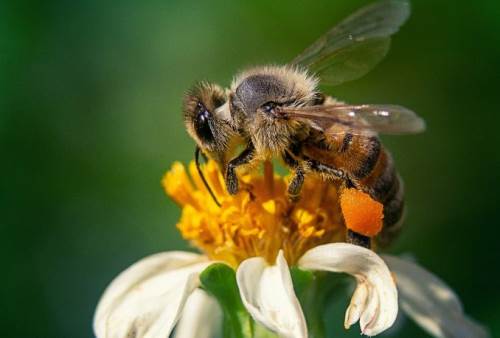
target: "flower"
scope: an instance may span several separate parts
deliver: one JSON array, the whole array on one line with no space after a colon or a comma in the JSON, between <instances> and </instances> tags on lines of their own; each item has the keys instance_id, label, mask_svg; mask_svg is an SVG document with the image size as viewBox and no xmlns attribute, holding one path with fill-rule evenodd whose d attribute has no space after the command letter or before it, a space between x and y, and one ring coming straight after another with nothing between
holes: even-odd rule
<instances>
[{"instance_id":1,"label":"flower","mask_svg":"<svg viewBox=\"0 0 500 338\"><path fill-rule=\"evenodd\" d=\"M214 162L209 162L202 170L221 207L214 202L192 163L189 167L190 176L182 164L176 162L163 179L164 190L182 207L182 215L177 227L183 236L204 254L172 251L157 254L139 261L123 272L110 284L99 302L94 319L94 330L97 338L148 337L168 337L174 328L176 337L212 337L221 325L221 309L227 310L218 296L219 305L210 294L210 286L201 282L201 278L220 261L236 270L237 300L254 321L283 337L308 338L308 327L305 315L295 291L290 267L294 266L307 271L325 271L346 273L355 278L356 286L345 316L345 328L349 327L359 321L362 333L370 336L377 335L392 326L398 314L398 297L403 310L427 331L437 337L488 337L483 329L465 316L457 297L443 282L414 264L392 256L379 256L372 250L342 242L345 237L344 210L335 186L314 177L308 177L305 181L300 202L289 202L286 193L287 179L275 174L269 163L265 163L263 176L252 172L241 176L241 192L234 197L226 193L222 176ZM375 211L348 215L362 228L371 223L379 224L381 219L376 205L361 196L363 205L369 209L372 204ZM258 337L257 331L251 328L244 329L247 337ZM353 193L346 204L355 205L356 200Z\"/></svg>"}]
</instances>

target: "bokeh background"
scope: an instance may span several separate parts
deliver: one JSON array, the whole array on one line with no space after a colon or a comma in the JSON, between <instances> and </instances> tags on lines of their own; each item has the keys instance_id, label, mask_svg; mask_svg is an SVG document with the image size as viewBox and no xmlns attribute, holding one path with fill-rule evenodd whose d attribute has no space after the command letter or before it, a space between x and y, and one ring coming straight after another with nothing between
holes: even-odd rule
<instances>
[{"instance_id":1,"label":"bokeh background","mask_svg":"<svg viewBox=\"0 0 500 338\"><path fill-rule=\"evenodd\" d=\"M137 259L158 251L189 248L174 228L180 211L163 193L159 179L175 160L186 162L192 158L194 145L183 129L180 108L183 92L197 80L206 79L228 85L234 73L246 66L264 63L285 63L340 19L369 1L349 0L265 2L124 1L120 2L52 0L44 1L0 1L0 191L2 283L0 288L2 337L91 337L92 314L101 292L114 276ZM404 233L390 251L394 253L411 253L420 263L441 276L459 293L469 315L488 325L493 333L500 331L499 254L499 221L497 196L500 157L499 116L500 4L496 1L427 1L414 1L412 18L394 38L391 53L378 67L363 79L335 88L333 94L352 103L398 103L412 108L426 119L429 131L419 136L385 138L406 183L409 210ZM394 337L425 337L424 332L408 321ZM344 336L341 314L331 319L338 337ZM354 337L360 332L353 328L348 334Z\"/></svg>"}]
</instances>

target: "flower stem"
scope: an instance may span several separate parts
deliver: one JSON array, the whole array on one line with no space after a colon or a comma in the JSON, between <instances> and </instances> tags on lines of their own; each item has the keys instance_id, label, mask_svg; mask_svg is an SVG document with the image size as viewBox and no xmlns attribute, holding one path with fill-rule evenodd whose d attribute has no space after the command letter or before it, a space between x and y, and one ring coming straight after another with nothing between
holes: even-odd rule
<instances>
[{"instance_id":1,"label":"flower stem","mask_svg":"<svg viewBox=\"0 0 500 338\"><path fill-rule=\"evenodd\" d=\"M332 289L337 288L343 282L335 274L317 273L292 267L291 272L295 291L298 297L307 320L309 334L309 338L323 338L327 337L324 318L325 309L331 301Z\"/></svg>"},{"instance_id":2,"label":"flower stem","mask_svg":"<svg viewBox=\"0 0 500 338\"><path fill-rule=\"evenodd\" d=\"M203 288L210 294L216 298L223 311L224 318L223 325L223 338L275 338L278 336L259 325L252 319L242 303L239 293L234 270L227 265L220 263L216 263L211 265L202 272L200 276L200 280Z\"/></svg>"}]
</instances>

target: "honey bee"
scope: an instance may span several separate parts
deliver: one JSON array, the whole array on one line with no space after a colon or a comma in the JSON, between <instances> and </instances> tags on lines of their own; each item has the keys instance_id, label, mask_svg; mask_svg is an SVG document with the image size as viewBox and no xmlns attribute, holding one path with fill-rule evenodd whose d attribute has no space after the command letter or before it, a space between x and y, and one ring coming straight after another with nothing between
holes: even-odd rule
<instances>
[{"instance_id":1,"label":"honey bee","mask_svg":"<svg viewBox=\"0 0 500 338\"><path fill-rule=\"evenodd\" d=\"M409 109L395 105L362 104L358 105L346 104L324 94L318 89L318 85L337 85L363 76L385 56L389 48L390 38L408 18L410 10L408 2L388 0L375 3L359 10L335 26L287 65L276 65L256 67L243 71L235 77L229 89L223 89L215 84L200 83L186 94L184 104L184 117L187 130L196 142L196 164L200 152L218 162L224 174L227 189L230 194L237 194L239 187L236 169L279 157L293 173L288 189L290 199L298 199L306 175L316 173L326 180L337 183L340 188L346 187L359 189L384 205L384 228L377 238L381 244L386 243L398 232L404 209L404 196L403 185L388 151L382 145L377 133L401 134L422 132L425 127L424 121ZM370 238L348 231L347 241L370 247ZM235 157L235 150L242 146L244 150Z\"/></svg>"}]
</instances>

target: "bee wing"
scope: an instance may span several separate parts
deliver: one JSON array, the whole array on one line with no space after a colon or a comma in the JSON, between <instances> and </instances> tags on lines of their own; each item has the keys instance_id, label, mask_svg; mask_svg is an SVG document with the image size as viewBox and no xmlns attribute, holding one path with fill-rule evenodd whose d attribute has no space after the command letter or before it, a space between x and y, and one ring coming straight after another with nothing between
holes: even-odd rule
<instances>
[{"instance_id":1,"label":"bee wing","mask_svg":"<svg viewBox=\"0 0 500 338\"><path fill-rule=\"evenodd\" d=\"M323 84L332 85L337 85L347 81L354 80L363 76L379 63L388 52L390 44L390 36L398 31L399 27L406 21L410 13L410 7L408 1L384 0L365 7L348 17L325 34L293 60L291 64L305 67L320 77Z\"/></svg>"},{"instance_id":2,"label":"bee wing","mask_svg":"<svg viewBox=\"0 0 500 338\"><path fill-rule=\"evenodd\" d=\"M278 116L285 119L297 120L305 122L327 134L332 134L345 133L347 127L350 133L357 134L366 134L367 131L389 134L409 134L422 132L425 128L425 121L412 111L404 107L396 105L377 105L365 104L363 105L338 105L295 107L283 107L278 110Z\"/></svg>"}]
</instances>

